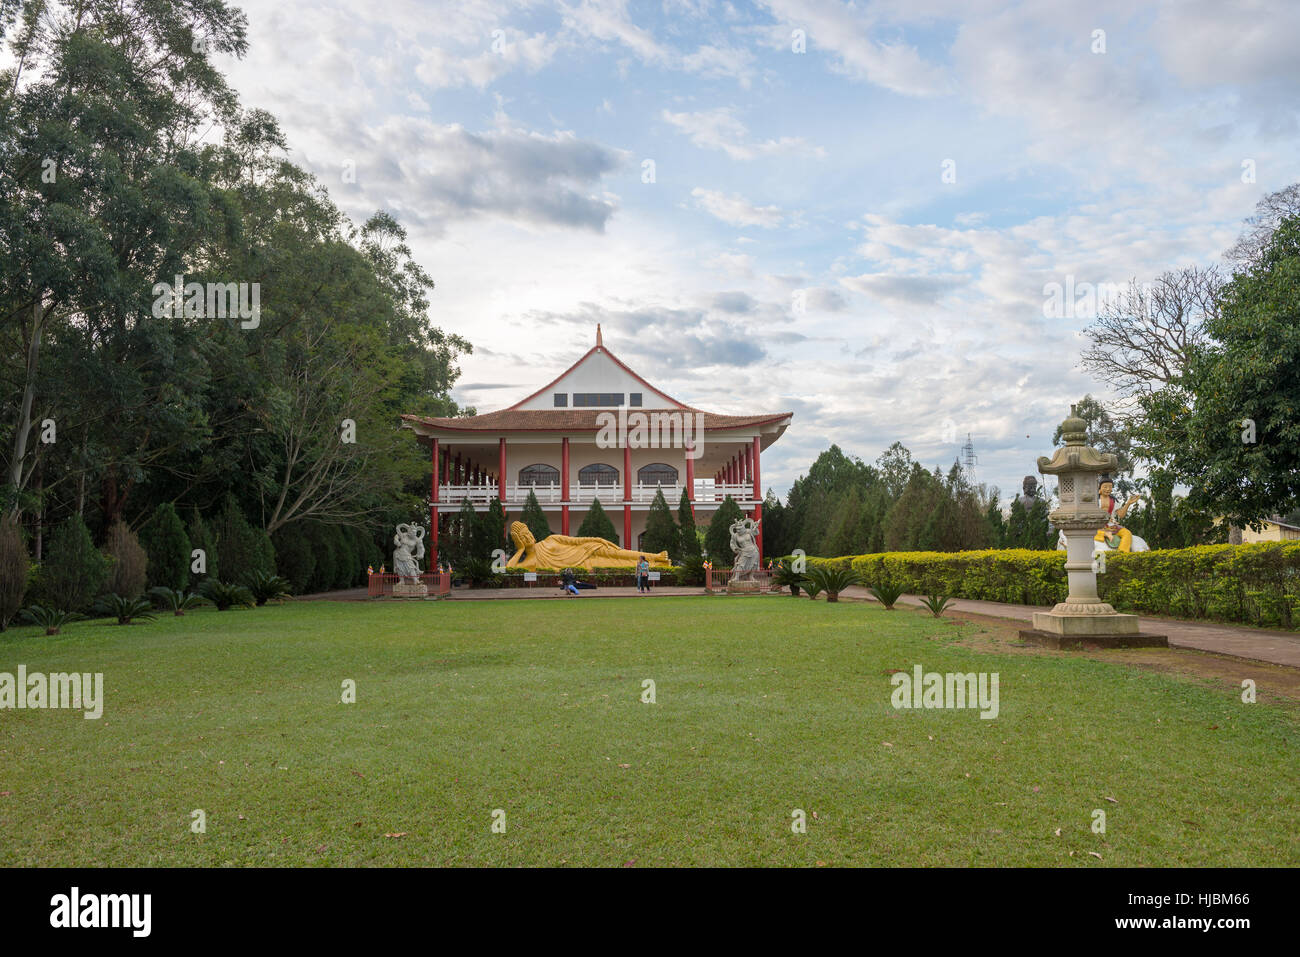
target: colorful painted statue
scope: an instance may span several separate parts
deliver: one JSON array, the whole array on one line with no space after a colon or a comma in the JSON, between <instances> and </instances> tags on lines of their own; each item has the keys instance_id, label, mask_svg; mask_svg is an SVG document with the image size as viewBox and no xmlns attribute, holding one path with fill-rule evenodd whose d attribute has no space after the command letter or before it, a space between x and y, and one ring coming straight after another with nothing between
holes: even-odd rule
<instances>
[{"instance_id":1,"label":"colorful painted statue","mask_svg":"<svg viewBox=\"0 0 1300 957\"><path fill-rule=\"evenodd\" d=\"M666 551L657 553L647 553L623 549L604 539L596 537L578 537L553 534L538 542L524 522L516 521L510 525L509 533L516 551L505 567L532 570L540 568L556 568L635 567L643 555L652 566L670 566L671 562Z\"/></svg>"}]
</instances>

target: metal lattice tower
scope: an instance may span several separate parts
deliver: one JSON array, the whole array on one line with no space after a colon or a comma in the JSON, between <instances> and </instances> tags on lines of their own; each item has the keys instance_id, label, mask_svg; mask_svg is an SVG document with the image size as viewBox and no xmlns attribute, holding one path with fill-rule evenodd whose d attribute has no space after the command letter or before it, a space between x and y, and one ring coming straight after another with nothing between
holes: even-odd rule
<instances>
[{"instance_id":1,"label":"metal lattice tower","mask_svg":"<svg viewBox=\"0 0 1300 957\"><path fill-rule=\"evenodd\" d=\"M961 448L961 461L968 480L973 484L974 483L975 467L978 463L978 457L975 453L970 433L968 433L966 442Z\"/></svg>"}]
</instances>

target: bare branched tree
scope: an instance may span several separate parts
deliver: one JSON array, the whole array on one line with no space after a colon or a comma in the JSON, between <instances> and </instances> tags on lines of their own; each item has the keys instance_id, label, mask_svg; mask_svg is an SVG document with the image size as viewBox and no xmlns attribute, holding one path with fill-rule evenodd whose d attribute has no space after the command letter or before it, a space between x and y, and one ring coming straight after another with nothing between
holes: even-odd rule
<instances>
[{"instance_id":1,"label":"bare branched tree","mask_svg":"<svg viewBox=\"0 0 1300 957\"><path fill-rule=\"evenodd\" d=\"M1089 343L1081 355L1081 367L1117 389L1123 402L1173 383L1184 373L1191 351L1207 339L1204 328L1206 318L1217 314L1220 293L1224 280L1218 269L1192 266L1162 274L1150 285L1131 281L1126 294L1101 305L1099 318L1084 331Z\"/></svg>"},{"instance_id":2,"label":"bare branched tree","mask_svg":"<svg viewBox=\"0 0 1300 957\"><path fill-rule=\"evenodd\" d=\"M1234 245L1225 253L1225 257L1232 265L1235 271L1245 271L1255 264L1278 226L1283 219L1300 216L1300 183L1296 183L1265 196L1257 202L1255 214L1245 220L1243 232Z\"/></svg>"}]
</instances>

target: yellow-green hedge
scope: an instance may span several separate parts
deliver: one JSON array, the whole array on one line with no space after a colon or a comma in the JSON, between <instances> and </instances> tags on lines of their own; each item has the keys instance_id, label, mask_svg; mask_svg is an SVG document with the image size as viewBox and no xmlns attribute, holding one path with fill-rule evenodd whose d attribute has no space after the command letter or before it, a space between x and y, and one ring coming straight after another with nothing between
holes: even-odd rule
<instances>
[{"instance_id":1,"label":"yellow-green hedge","mask_svg":"<svg viewBox=\"0 0 1300 957\"><path fill-rule=\"evenodd\" d=\"M1184 618L1203 618L1271 627L1300 628L1300 543L1286 542L1236 546L1214 545L1107 556L1106 573L1097 577L1101 597L1122 610ZM1065 552L1003 549L948 553L932 552L881 553L826 559L808 558L809 563L849 566L868 584L888 581L914 594L941 593L963 598L1033 605L1051 605L1066 598Z\"/></svg>"}]
</instances>

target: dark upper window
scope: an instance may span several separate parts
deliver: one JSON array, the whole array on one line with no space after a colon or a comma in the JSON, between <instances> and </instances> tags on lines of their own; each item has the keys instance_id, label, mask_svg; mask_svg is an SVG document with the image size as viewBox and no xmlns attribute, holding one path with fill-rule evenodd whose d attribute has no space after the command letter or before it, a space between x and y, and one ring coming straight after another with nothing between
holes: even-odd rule
<instances>
[{"instance_id":1,"label":"dark upper window","mask_svg":"<svg viewBox=\"0 0 1300 957\"><path fill-rule=\"evenodd\" d=\"M643 393L631 393L629 396L629 405L635 407L640 407L643 403Z\"/></svg>"},{"instance_id":2,"label":"dark upper window","mask_svg":"<svg viewBox=\"0 0 1300 957\"><path fill-rule=\"evenodd\" d=\"M568 407L568 393L554 393L554 407Z\"/></svg>"},{"instance_id":3,"label":"dark upper window","mask_svg":"<svg viewBox=\"0 0 1300 957\"><path fill-rule=\"evenodd\" d=\"M670 465L662 463L655 463L640 468L637 473L638 483L644 485L676 485L678 477L678 471Z\"/></svg>"},{"instance_id":4,"label":"dark upper window","mask_svg":"<svg viewBox=\"0 0 1300 957\"><path fill-rule=\"evenodd\" d=\"M519 486L557 485L560 483L560 474L557 468L543 464L534 464L522 468L519 472Z\"/></svg>"},{"instance_id":5,"label":"dark upper window","mask_svg":"<svg viewBox=\"0 0 1300 957\"><path fill-rule=\"evenodd\" d=\"M604 486L617 485L619 480L619 471L614 467L604 464L593 464L581 468L578 473L580 483L588 485L594 484Z\"/></svg>"},{"instance_id":6,"label":"dark upper window","mask_svg":"<svg viewBox=\"0 0 1300 957\"><path fill-rule=\"evenodd\" d=\"M573 393L573 406L581 407L620 406L624 404L625 396L621 393Z\"/></svg>"}]
</instances>

